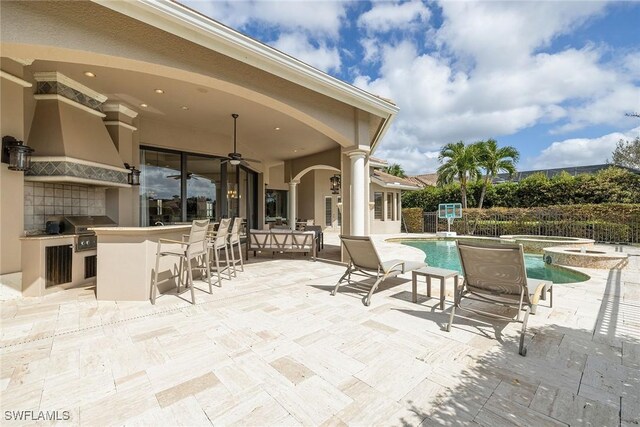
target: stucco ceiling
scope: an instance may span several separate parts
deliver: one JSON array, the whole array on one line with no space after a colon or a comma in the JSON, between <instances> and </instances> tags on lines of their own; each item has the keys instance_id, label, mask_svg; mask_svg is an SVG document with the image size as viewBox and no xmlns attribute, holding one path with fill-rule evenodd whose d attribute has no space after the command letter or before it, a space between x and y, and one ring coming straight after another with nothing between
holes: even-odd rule
<instances>
[{"instance_id":1,"label":"stucco ceiling","mask_svg":"<svg viewBox=\"0 0 640 427\"><path fill-rule=\"evenodd\" d=\"M29 68L31 72L57 71L107 96L107 103L122 102L139 113L138 120L139 126L153 126L153 122L162 121L174 126L210 133L219 146L212 153L223 154L232 151L233 126L232 113L238 113L238 150L246 157L254 157L268 163L299 157L327 150L339 146L336 142L312 128L291 117L247 99L219 90L182 81L169 79L153 75L111 68L61 62L36 60ZM95 77L84 76L85 71L93 72ZM165 93L157 94L155 89L162 89ZM148 104L146 108L139 106L143 103ZM150 141L141 141L141 143L153 143ZM189 107L184 111L183 106Z\"/></svg>"}]
</instances>

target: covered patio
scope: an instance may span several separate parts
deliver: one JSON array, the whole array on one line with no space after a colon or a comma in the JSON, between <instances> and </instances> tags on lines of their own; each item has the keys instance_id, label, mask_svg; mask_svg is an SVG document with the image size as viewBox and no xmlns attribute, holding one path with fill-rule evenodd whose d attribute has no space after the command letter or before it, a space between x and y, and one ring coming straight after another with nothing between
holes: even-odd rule
<instances>
[{"instance_id":1,"label":"covered patio","mask_svg":"<svg viewBox=\"0 0 640 427\"><path fill-rule=\"evenodd\" d=\"M75 289L42 297L2 302L1 366L2 410L70 411L72 424L95 425L138 424L241 425L597 425L602 426L635 425L638 421L640 333L638 329L640 250L625 247L632 255L626 269L609 271L583 270L593 277L587 282L557 286L553 310L542 304L530 321L529 352L525 359L517 354L517 326L488 322L469 316L457 322L449 334L443 331L451 304L449 296L445 312L437 309L438 297L411 302L410 277L396 279L376 293L369 308L363 307L359 289L346 289L335 297L328 295L344 268L333 264L286 258L268 259L252 258L245 271L211 295L202 292L197 306L173 297L161 298L156 306L137 303L96 301L93 288ZM383 257L422 257L417 250L375 238Z\"/></svg>"}]
</instances>

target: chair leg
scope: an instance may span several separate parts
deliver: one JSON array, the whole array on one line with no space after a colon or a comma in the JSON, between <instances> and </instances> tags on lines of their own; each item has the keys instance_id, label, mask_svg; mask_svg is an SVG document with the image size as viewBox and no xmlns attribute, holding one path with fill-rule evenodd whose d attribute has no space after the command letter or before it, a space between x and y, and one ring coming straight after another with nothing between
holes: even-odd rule
<instances>
[{"instance_id":1,"label":"chair leg","mask_svg":"<svg viewBox=\"0 0 640 427\"><path fill-rule=\"evenodd\" d=\"M233 277L237 277L237 273L235 260L235 256L232 243L231 245L230 243L229 246L231 255L231 259L233 271Z\"/></svg>"},{"instance_id":2,"label":"chair leg","mask_svg":"<svg viewBox=\"0 0 640 427\"><path fill-rule=\"evenodd\" d=\"M522 356L526 356L527 352L527 349L524 344L526 331L527 329L527 325L529 314L529 307L525 308L525 313L522 326L519 345L519 354Z\"/></svg>"},{"instance_id":3,"label":"chair leg","mask_svg":"<svg viewBox=\"0 0 640 427\"><path fill-rule=\"evenodd\" d=\"M220 262L219 264L220 258L220 253L219 248L214 249L214 250L216 265L216 271L218 279L218 283L219 287L222 287L221 275L220 270Z\"/></svg>"},{"instance_id":4,"label":"chair leg","mask_svg":"<svg viewBox=\"0 0 640 427\"><path fill-rule=\"evenodd\" d=\"M238 246L238 250L240 265L241 271L244 272L244 268L242 252L242 246L240 241L238 241L237 246Z\"/></svg>"},{"instance_id":5,"label":"chair leg","mask_svg":"<svg viewBox=\"0 0 640 427\"><path fill-rule=\"evenodd\" d=\"M210 291L210 294L213 294L213 291L211 279L211 271L210 266L209 251L207 250L204 255L205 261L205 267L207 274L207 279Z\"/></svg>"},{"instance_id":6,"label":"chair leg","mask_svg":"<svg viewBox=\"0 0 640 427\"><path fill-rule=\"evenodd\" d=\"M377 280L376 281L370 290L364 301L364 306L369 306L372 295L375 291L379 285L385 278L385 276L378 276Z\"/></svg>"},{"instance_id":7,"label":"chair leg","mask_svg":"<svg viewBox=\"0 0 640 427\"><path fill-rule=\"evenodd\" d=\"M340 285L347 275L350 275L350 269L351 271L350 265L345 272L339 280L335 286L331 293L332 296L335 296L338 290Z\"/></svg>"},{"instance_id":8,"label":"chair leg","mask_svg":"<svg viewBox=\"0 0 640 427\"><path fill-rule=\"evenodd\" d=\"M225 251L226 267L229 279L230 280L232 279L230 266L228 250L226 244L224 250Z\"/></svg>"},{"instance_id":9,"label":"chair leg","mask_svg":"<svg viewBox=\"0 0 640 427\"><path fill-rule=\"evenodd\" d=\"M155 306L156 294L157 293L159 293L158 284L158 272L159 268L160 252L160 244L158 244L158 249L156 259L155 269L154 274L154 278L151 296L151 301Z\"/></svg>"},{"instance_id":10,"label":"chair leg","mask_svg":"<svg viewBox=\"0 0 640 427\"><path fill-rule=\"evenodd\" d=\"M553 306L553 284L552 284L549 289L550 302L549 307L552 308Z\"/></svg>"},{"instance_id":11,"label":"chair leg","mask_svg":"<svg viewBox=\"0 0 640 427\"><path fill-rule=\"evenodd\" d=\"M186 262L188 286L190 289L192 301L192 304L196 305L195 304L195 295L193 279L192 272L191 264L191 260L186 257L185 258L185 262Z\"/></svg>"}]
</instances>

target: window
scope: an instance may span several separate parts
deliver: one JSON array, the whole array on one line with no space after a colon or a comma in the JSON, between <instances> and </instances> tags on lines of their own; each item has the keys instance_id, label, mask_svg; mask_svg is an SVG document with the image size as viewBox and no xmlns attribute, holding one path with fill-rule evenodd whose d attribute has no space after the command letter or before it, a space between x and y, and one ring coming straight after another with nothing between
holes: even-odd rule
<instances>
[{"instance_id":1,"label":"window","mask_svg":"<svg viewBox=\"0 0 640 427\"><path fill-rule=\"evenodd\" d=\"M374 219L379 220L383 220L383 193L381 192L375 192L374 195Z\"/></svg>"},{"instance_id":2,"label":"window","mask_svg":"<svg viewBox=\"0 0 640 427\"><path fill-rule=\"evenodd\" d=\"M330 228L333 224L332 223L332 197L330 196L326 196L325 199L325 226L329 226Z\"/></svg>"},{"instance_id":3,"label":"window","mask_svg":"<svg viewBox=\"0 0 640 427\"><path fill-rule=\"evenodd\" d=\"M387 220L393 220L394 212L395 212L394 205L394 193L389 192L388 194L387 192Z\"/></svg>"},{"instance_id":4,"label":"window","mask_svg":"<svg viewBox=\"0 0 640 427\"><path fill-rule=\"evenodd\" d=\"M279 219L286 218L287 214L287 202L288 192L285 190L273 190L267 189L265 193L265 209L266 217L265 222L275 222Z\"/></svg>"},{"instance_id":5,"label":"window","mask_svg":"<svg viewBox=\"0 0 640 427\"><path fill-rule=\"evenodd\" d=\"M341 226L342 224L342 217L341 208L339 207L337 207L337 216L338 226ZM338 196L337 199L337 203L341 204L341 196Z\"/></svg>"}]
</instances>

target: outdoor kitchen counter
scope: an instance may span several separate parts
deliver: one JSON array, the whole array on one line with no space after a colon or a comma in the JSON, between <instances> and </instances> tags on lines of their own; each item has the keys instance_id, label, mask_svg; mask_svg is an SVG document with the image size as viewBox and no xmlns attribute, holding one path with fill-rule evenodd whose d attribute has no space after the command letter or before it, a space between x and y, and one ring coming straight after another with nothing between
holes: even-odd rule
<instances>
[{"instance_id":1,"label":"outdoor kitchen counter","mask_svg":"<svg viewBox=\"0 0 640 427\"><path fill-rule=\"evenodd\" d=\"M152 281L155 267L157 243L160 238L181 241L183 235L189 232L191 225L171 225L167 226L141 227L98 227L89 229L97 234L98 239L97 250L97 267L96 290L98 300L121 301L149 301ZM178 257L163 257L160 262L159 277L160 281L168 279L160 285L161 292L175 286L174 280L169 277L176 275ZM177 248L181 245L163 245L163 249Z\"/></svg>"}]
</instances>

